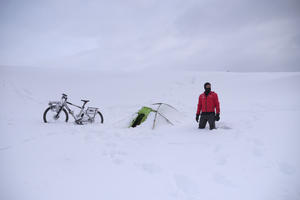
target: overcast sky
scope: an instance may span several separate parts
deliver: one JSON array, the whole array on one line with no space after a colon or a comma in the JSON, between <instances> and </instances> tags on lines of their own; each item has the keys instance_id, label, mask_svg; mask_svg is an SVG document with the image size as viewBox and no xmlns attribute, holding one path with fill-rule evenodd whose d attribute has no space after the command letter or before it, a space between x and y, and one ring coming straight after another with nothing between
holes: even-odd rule
<instances>
[{"instance_id":1,"label":"overcast sky","mask_svg":"<svg viewBox=\"0 0 300 200\"><path fill-rule=\"evenodd\" d=\"M17 65L54 66L77 66L107 69L159 67L184 68L204 70L261 71L300 71L300 0L225 0L112 0L108 1L98 0L0 0L0 65Z\"/></svg>"}]
</instances>

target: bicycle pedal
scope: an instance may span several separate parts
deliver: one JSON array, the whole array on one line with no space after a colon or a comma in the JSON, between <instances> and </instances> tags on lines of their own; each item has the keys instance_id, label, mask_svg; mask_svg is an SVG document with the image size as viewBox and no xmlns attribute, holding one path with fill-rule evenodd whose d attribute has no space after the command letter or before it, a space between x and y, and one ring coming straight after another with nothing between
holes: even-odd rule
<instances>
[{"instance_id":1,"label":"bicycle pedal","mask_svg":"<svg viewBox=\"0 0 300 200\"><path fill-rule=\"evenodd\" d=\"M75 123L78 125L83 125L82 121L77 121L76 119Z\"/></svg>"}]
</instances>

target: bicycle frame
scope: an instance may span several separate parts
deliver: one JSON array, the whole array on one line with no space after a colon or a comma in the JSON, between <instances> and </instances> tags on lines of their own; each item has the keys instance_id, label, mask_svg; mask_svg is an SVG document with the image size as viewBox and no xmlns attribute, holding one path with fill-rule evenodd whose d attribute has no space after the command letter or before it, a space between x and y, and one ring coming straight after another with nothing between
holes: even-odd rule
<instances>
[{"instance_id":1,"label":"bicycle frame","mask_svg":"<svg viewBox=\"0 0 300 200\"><path fill-rule=\"evenodd\" d=\"M62 99L61 97L61 102L50 102L51 105L54 106L53 104L59 105L59 109L57 113L57 118L64 107L67 109L67 110L77 122L81 120L83 118L84 114L84 109L87 102L85 101L82 106L80 106L73 104L72 103L67 101L67 95L63 94ZM73 110L68 106L68 104L75 107L79 108L80 110L79 114L75 115ZM89 116L90 120L91 119L95 117L94 115L92 118ZM56 108L57 110L57 107Z\"/></svg>"}]
</instances>

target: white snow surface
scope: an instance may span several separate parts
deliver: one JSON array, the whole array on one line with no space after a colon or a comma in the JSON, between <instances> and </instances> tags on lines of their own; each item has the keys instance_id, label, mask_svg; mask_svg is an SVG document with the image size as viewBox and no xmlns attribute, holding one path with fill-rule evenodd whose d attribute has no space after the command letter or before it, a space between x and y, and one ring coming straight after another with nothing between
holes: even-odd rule
<instances>
[{"instance_id":1,"label":"white snow surface","mask_svg":"<svg viewBox=\"0 0 300 200\"><path fill-rule=\"evenodd\" d=\"M83 69L45 69L29 67L0 67L0 74L0 194L0 200L81 200L94 199L117 200L121 199L136 200L203 200L300 200L300 133L299 128L300 104L300 73L277 72L273 73L236 73L230 72L170 71L151 70L114 72ZM71 117L68 123L54 124L45 124L42 120L42 115L50 100L60 100L61 93L66 93L72 103L81 105L80 99L90 99L88 105L98 107L104 116L104 124L75 125ZM160 126L153 130L147 125L134 128L127 128L129 122L136 111L145 105L150 105L156 102L165 102L177 108L184 118L182 122L174 126L168 125ZM203 130L198 130L195 118L196 108L199 94L203 92L203 84L207 81L212 82L212 88L219 96L221 108L221 120L216 123L218 129L211 131L207 128Z\"/></svg>"}]
</instances>

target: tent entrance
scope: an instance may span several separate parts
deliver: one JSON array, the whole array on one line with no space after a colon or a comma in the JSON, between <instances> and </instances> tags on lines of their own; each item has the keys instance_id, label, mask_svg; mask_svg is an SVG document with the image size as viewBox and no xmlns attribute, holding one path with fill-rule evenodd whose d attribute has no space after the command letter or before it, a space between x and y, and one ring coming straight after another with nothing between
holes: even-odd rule
<instances>
[{"instance_id":1,"label":"tent entrance","mask_svg":"<svg viewBox=\"0 0 300 200\"><path fill-rule=\"evenodd\" d=\"M145 116L145 114L138 114L138 115L134 121L133 122L131 126L132 127L134 128L135 127L141 124L143 119Z\"/></svg>"},{"instance_id":2,"label":"tent entrance","mask_svg":"<svg viewBox=\"0 0 300 200\"><path fill-rule=\"evenodd\" d=\"M133 128L139 125L145 121L150 113L152 112L156 112L151 108L147 107L143 107L138 111L137 115L138 114L136 118L134 119L133 120L130 126L130 127L134 127Z\"/></svg>"}]
</instances>

